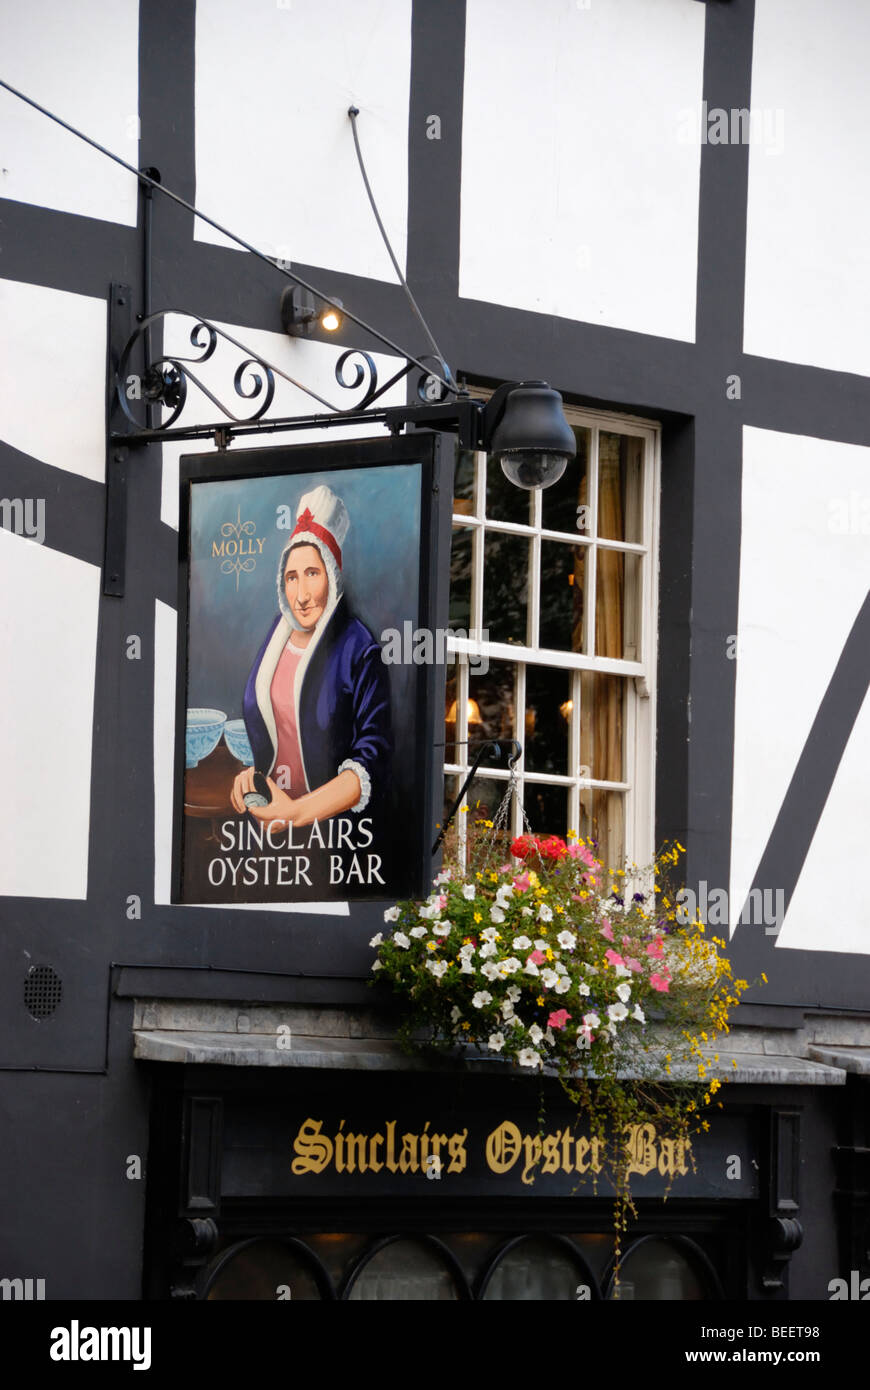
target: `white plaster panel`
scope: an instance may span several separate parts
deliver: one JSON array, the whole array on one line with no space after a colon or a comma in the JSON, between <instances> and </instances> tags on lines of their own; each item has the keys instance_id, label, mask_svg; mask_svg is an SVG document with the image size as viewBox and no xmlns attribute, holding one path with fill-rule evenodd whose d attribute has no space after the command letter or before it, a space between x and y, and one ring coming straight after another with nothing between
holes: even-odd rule
<instances>
[{"instance_id":1,"label":"white plaster panel","mask_svg":"<svg viewBox=\"0 0 870 1390\"><path fill-rule=\"evenodd\" d=\"M0 754L7 792L0 807L0 894L8 896L84 899L87 895L92 740L100 569L0 528L0 590L15 597L0 608ZM63 806L60 823L52 807Z\"/></svg>"},{"instance_id":2,"label":"white plaster panel","mask_svg":"<svg viewBox=\"0 0 870 1390\"><path fill-rule=\"evenodd\" d=\"M198 0L196 30L196 205L269 255L393 282L396 278L370 209L356 159L348 107L357 105L359 134L370 182L399 264L404 264L407 232L407 170L411 0L330 0L329 4L284 3L274 0ZM204 223L196 222L195 238L227 246L236 245Z\"/></svg>"},{"instance_id":3,"label":"white plaster panel","mask_svg":"<svg viewBox=\"0 0 870 1390\"><path fill-rule=\"evenodd\" d=\"M750 145L748 202L744 347L751 354L866 375L870 373L870 341L866 329L870 308L870 244L866 231L870 214L870 161L867 150L870 109L867 56L870 51L870 6L849 0L756 0L751 105L775 127L781 124L782 140L773 144L763 139Z\"/></svg>"},{"instance_id":4,"label":"white plaster panel","mask_svg":"<svg viewBox=\"0 0 870 1390\"><path fill-rule=\"evenodd\" d=\"M868 692L855 723L830 794L823 811L776 946L789 948L870 954L870 914L859 875L856 881L856 868L866 865L868 827L870 823L870 798L868 794L868 772L870 768L870 696ZM853 882L859 891L849 890Z\"/></svg>"},{"instance_id":5,"label":"white plaster panel","mask_svg":"<svg viewBox=\"0 0 870 1390\"><path fill-rule=\"evenodd\" d=\"M156 905L171 904L172 847L175 741L175 710L177 671L177 613L158 600L155 605L154 730L155 881L154 890ZM348 902L309 903L225 904L220 911L302 912L311 915L349 916ZM214 905L203 909L214 915Z\"/></svg>"},{"instance_id":6,"label":"white plaster panel","mask_svg":"<svg viewBox=\"0 0 870 1390\"><path fill-rule=\"evenodd\" d=\"M366 384L354 391L344 389L336 382L335 366L345 347L317 341L306 341L276 333L220 324L228 333L330 404L346 409L362 398ZM232 450L318 442L348 438L363 438L389 434L383 425L352 425L243 436L230 446ZM234 371L246 355L224 341L203 368L193 367L195 374L217 397L239 416L251 411L252 405L236 395L233 384ZM214 446L209 440L169 444L162 445L163 463L161 518L167 525L178 528L179 484L179 459L184 454L208 453ZM329 408L277 375L274 400L268 412L269 418L330 414ZM191 385L181 424L210 424L222 418L220 411L204 394ZM165 352L192 355L189 338L193 320L174 314L166 320ZM376 364L381 385L402 365L401 360L384 354L371 354ZM378 407L404 404L406 400L406 381L402 380L377 400ZM345 379L354 380L354 361L345 367Z\"/></svg>"},{"instance_id":7,"label":"white plaster panel","mask_svg":"<svg viewBox=\"0 0 870 1390\"><path fill-rule=\"evenodd\" d=\"M0 69L3 79L129 163L138 168L138 0L74 0L27 0L27 4L0 5ZM0 196L66 212L132 226L137 222L137 180L130 174L12 94L0 89L0 129L3 133L0 180Z\"/></svg>"},{"instance_id":8,"label":"white plaster panel","mask_svg":"<svg viewBox=\"0 0 870 1390\"><path fill-rule=\"evenodd\" d=\"M0 281L0 439L43 462L101 482L105 478L106 301L17 281Z\"/></svg>"},{"instance_id":9,"label":"white plaster panel","mask_svg":"<svg viewBox=\"0 0 870 1390\"><path fill-rule=\"evenodd\" d=\"M462 153L460 294L465 297L693 342L695 336L700 132L705 6L683 0L594 0L589 6L566 0L505 4L503 0L468 0Z\"/></svg>"},{"instance_id":10,"label":"white plaster panel","mask_svg":"<svg viewBox=\"0 0 870 1390\"><path fill-rule=\"evenodd\" d=\"M870 583L870 448L750 428L744 429L741 548L736 691L730 904L733 930L821 702ZM867 830L866 759L859 772L868 734L866 707L844 755L798 886L776 941L778 946L832 950L870 950L870 906L860 894L849 901L849 913L830 911L831 894L854 879L855 866L867 856L855 853L855 836ZM778 885L761 885L775 893Z\"/></svg>"}]
</instances>

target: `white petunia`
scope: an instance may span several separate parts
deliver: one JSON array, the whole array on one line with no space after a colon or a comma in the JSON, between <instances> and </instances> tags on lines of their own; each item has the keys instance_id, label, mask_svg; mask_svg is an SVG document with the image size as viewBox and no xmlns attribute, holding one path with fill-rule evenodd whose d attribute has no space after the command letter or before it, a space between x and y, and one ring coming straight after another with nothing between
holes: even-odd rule
<instances>
[{"instance_id":1,"label":"white petunia","mask_svg":"<svg viewBox=\"0 0 870 1390\"><path fill-rule=\"evenodd\" d=\"M559 945L564 949L569 950L573 950L576 944L576 935L566 930L565 930L558 934L557 939Z\"/></svg>"},{"instance_id":2,"label":"white petunia","mask_svg":"<svg viewBox=\"0 0 870 1390\"><path fill-rule=\"evenodd\" d=\"M521 968L521 961L514 957L510 957L503 960L499 963L500 973L504 976L508 976L514 973Z\"/></svg>"},{"instance_id":3,"label":"white petunia","mask_svg":"<svg viewBox=\"0 0 870 1390\"><path fill-rule=\"evenodd\" d=\"M507 988L505 997L514 1003L518 1002L521 997L522 992L519 986L513 985Z\"/></svg>"},{"instance_id":4,"label":"white petunia","mask_svg":"<svg viewBox=\"0 0 870 1390\"><path fill-rule=\"evenodd\" d=\"M439 886L450 881L451 879L451 871L448 869L440 871L433 881L435 886Z\"/></svg>"},{"instance_id":5,"label":"white petunia","mask_svg":"<svg viewBox=\"0 0 870 1390\"><path fill-rule=\"evenodd\" d=\"M487 927L480 933L483 940L490 943L495 941L499 938L499 933L495 927Z\"/></svg>"},{"instance_id":6,"label":"white petunia","mask_svg":"<svg viewBox=\"0 0 870 1390\"><path fill-rule=\"evenodd\" d=\"M526 963L523 973L529 974L531 976L538 977L540 973L537 964L529 957Z\"/></svg>"},{"instance_id":7,"label":"white petunia","mask_svg":"<svg viewBox=\"0 0 870 1390\"><path fill-rule=\"evenodd\" d=\"M633 1018L642 1023L646 1022L645 1014L639 1004L635 1004L632 1014Z\"/></svg>"},{"instance_id":8,"label":"white petunia","mask_svg":"<svg viewBox=\"0 0 870 1390\"><path fill-rule=\"evenodd\" d=\"M584 982L578 982L578 993L582 996L588 996L590 993L590 987Z\"/></svg>"},{"instance_id":9,"label":"white petunia","mask_svg":"<svg viewBox=\"0 0 870 1390\"><path fill-rule=\"evenodd\" d=\"M624 1003L616 1003L608 1006L608 1015L609 1019L612 1023L624 1020L628 1015L628 1011Z\"/></svg>"},{"instance_id":10,"label":"white petunia","mask_svg":"<svg viewBox=\"0 0 870 1390\"><path fill-rule=\"evenodd\" d=\"M482 959L488 958L498 954L498 948L495 942L487 941L479 950L479 954Z\"/></svg>"},{"instance_id":11,"label":"white petunia","mask_svg":"<svg viewBox=\"0 0 870 1390\"><path fill-rule=\"evenodd\" d=\"M534 944L537 951L545 952L550 949L549 943L545 940L541 939L537 939Z\"/></svg>"},{"instance_id":12,"label":"white petunia","mask_svg":"<svg viewBox=\"0 0 870 1390\"><path fill-rule=\"evenodd\" d=\"M480 1009L492 1002L492 996L486 989L475 993L472 999L472 1004L474 1008Z\"/></svg>"},{"instance_id":13,"label":"white petunia","mask_svg":"<svg viewBox=\"0 0 870 1390\"><path fill-rule=\"evenodd\" d=\"M566 992L570 989L571 983L570 978L566 975L559 977L557 984L555 986L555 991L558 995ZM586 992L588 993L588 988Z\"/></svg>"},{"instance_id":14,"label":"white petunia","mask_svg":"<svg viewBox=\"0 0 870 1390\"><path fill-rule=\"evenodd\" d=\"M439 978L444 975L448 967L447 961L434 961L430 960L426 962L426 967L435 977Z\"/></svg>"},{"instance_id":15,"label":"white petunia","mask_svg":"<svg viewBox=\"0 0 870 1390\"><path fill-rule=\"evenodd\" d=\"M377 947L382 943L383 939L383 935L379 932L370 940L369 945L373 948Z\"/></svg>"},{"instance_id":16,"label":"white petunia","mask_svg":"<svg viewBox=\"0 0 870 1390\"><path fill-rule=\"evenodd\" d=\"M458 1006L454 1006L451 1011L450 1017L452 1023L456 1023L461 1020L462 1014Z\"/></svg>"},{"instance_id":17,"label":"white petunia","mask_svg":"<svg viewBox=\"0 0 870 1390\"><path fill-rule=\"evenodd\" d=\"M427 935L428 931L427 927L423 925L418 925L410 929L410 936L416 938L420 938Z\"/></svg>"},{"instance_id":18,"label":"white petunia","mask_svg":"<svg viewBox=\"0 0 870 1390\"><path fill-rule=\"evenodd\" d=\"M382 969L383 965L381 961L377 961L371 966L372 971L376 971Z\"/></svg>"},{"instance_id":19,"label":"white petunia","mask_svg":"<svg viewBox=\"0 0 870 1390\"><path fill-rule=\"evenodd\" d=\"M531 907L527 906L522 906L522 915L527 916L533 916Z\"/></svg>"},{"instance_id":20,"label":"white petunia","mask_svg":"<svg viewBox=\"0 0 870 1390\"><path fill-rule=\"evenodd\" d=\"M514 949L522 951L531 949L532 944L531 939L524 935L515 938L513 942Z\"/></svg>"},{"instance_id":21,"label":"white petunia","mask_svg":"<svg viewBox=\"0 0 870 1390\"><path fill-rule=\"evenodd\" d=\"M602 1022L600 1018L595 1012L591 1012L583 1016L583 1023L587 1028L592 1029L598 1028Z\"/></svg>"},{"instance_id":22,"label":"white petunia","mask_svg":"<svg viewBox=\"0 0 870 1390\"><path fill-rule=\"evenodd\" d=\"M472 901L475 899L476 891L476 886L469 884L465 884L462 888L462 896L468 901Z\"/></svg>"},{"instance_id":23,"label":"white petunia","mask_svg":"<svg viewBox=\"0 0 870 1390\"><path fill-rule=\"evenodd\" d=\"M615 976L620 977L626 977L630 978L632 972L627 967L620 965L614 967Z\"/></svg>"},{"instance_id":24,"label":"white petunia","mask_svg":"<svg viewBox=\"0 0 870 1390\"><path fill-rule=\"evenodd\" d=\"M538 911L538 920L548 923L553 920L553 910L545 903L541 901Z\"/></svg>"},{"instance_id":25,"label":"white petunia","mask_svg":"<svg viewBox=\"0 0 870 1390\"><path fill-rule=\"evenodd\" d=\"M541 971L541 978L542 982L547 989L553 989L558 982L559 976L553 969L547 968Z\"/></svg>"},{"instance_id":26,"label":"white petunia","mask_svg":"<svg viewBox=\"0 0 870 1390\"><path fill-rule=\"evenodd\" d=\"M443 936L449 935L454 923L445 919L434 923L432 928L433 934Z\"/></svg>"},{"instance_id":27,"label":"white petunia","mask_svg":"<svg viewBox=\"0 0 870 1390\"><path fill-rule=\"evenodd\" d=\"M505 921L505 913L499 905L492 905L490 912L490 917L493 922L500 924Z\"/></svg>"},{"instance_id":28,"label":"white petunia","mask_svg":"<svg viewBox=\"0 0 870 1390\"><path fill-rule=\"evenodd\" d=\"M507 1021L513 1019L515 1015L514 1006L513 1002L508 999L503 1001L500 1007L503 1018Z\"/></svg>"},{"instance_id":29,"label":"white petunia","mask_svg":"<svg viewBox=\"0 0 870 1390\"><path fill-rule=\"evenodd\" d=\"M466 973L471 974L475 973L473 965L468 957L462 957L460 963L460 973Z\"/></svg>"},{"instance_id":30,"label":"white petunia","mask_svg":"<svg viewBox=\"0 0 870 1390\"><path fill-rule=\"evenodd\" d=\"M410 945L410 940L404 933L396 932L392 939L394 944L406 950Z\"/></svg>"},{"instance_id":31,"label":"white petunia","mask_svg":"<svg viewBox=\"0 0 870 1390\"><path fill-rule=\"evenodd\" d=\"M503 1048L505 1041L503 1033L498 1031L490 1035L487 1044L490 1050L499 1051Z\"/></svg>"},{"instance_id":32,"label":"white petunia","mask_svg":"<svg viewBox=\"0 0 870 1390\"><path fill-rule=\"evenodd\" d=\"M460 957L464 959L469 958L474 954L476 949L473 943L468 942L463 944L458 953Z\"/></svg>"},{"instance_id":33,"label":"white petunia","mask_svg":"<svg viewBox=\"0 0 870 1390\"><path fill-rule=\"evenodd\" d=\"M398 921L400 914L400 909L397 905L384 911L383 917L385 922Z\"/></svg>"},{"instance_id":34,"label":"white petunia","mask_svg":"<svg viewBox=\"0 0 870 1390\"><path fill-rule=\"evenodd\" d=\"M523 1048L518 1055L518 1061L520 1066L535 1068L541 1065L541 1060L539 1054L531 1048Z\"/></svg>"},{"instance_id":35,"label":"white petunia","mask_svg":"<svg viewBox=\"0 0 870 1390\"><path fill-rule=\"evenodd\" d=\"M481 972L488 981L492 981L500 977L500 970L498 964L489 960L481 967Z\"/></svg>"},{"instance_id":36,"label":"white petunia","mask_svg":"<svg viewBox=\"0 0 870 1390\"><path fill-rule=\"evenodd\" d=\"M538 1024L533 1024L529 1030L529 1036L535 1045L539 1045L541 1041L544 1037L544 1033Z\"/></svg>"},{"instance_id":37,"label":"white petunia","mask_svg":"<svg viewBox=\"0 0 870 1390\"><path fill-rule=\"evenodd\" d=\"M616 991L617 998L624 1004L628 1004L631 993L631 985L625 982L617 986Z\"/></svg>"}]
</instances>

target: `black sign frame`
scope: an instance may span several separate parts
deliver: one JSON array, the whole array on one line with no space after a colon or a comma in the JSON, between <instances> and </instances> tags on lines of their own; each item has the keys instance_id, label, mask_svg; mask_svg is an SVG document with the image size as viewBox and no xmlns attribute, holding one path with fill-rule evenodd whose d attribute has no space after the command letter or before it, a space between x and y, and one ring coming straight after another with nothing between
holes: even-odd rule
<instances>
[{"instance_id":1,"label":"black sign frame","mask_svg":"<svg viewBox=\"0 0 870 1390\"><path fill-rule=\"evenodd\" d=\"M172 902L189 907L194 899L185 895L184 832L185 733L190 669L191 490L203 484L320 474L335 478L337 490L343 473L411 464L420 465L420 491L417 626L435 631L447 626L452 483L455 449L453 440L429 431L415 431L406 435L364 440L346 440L183 457L180 462L179 571L175 775L173 809ZM414 666L412 717L414 731L412 781L417 791L408 810L405 842L408 861L383 892L374 887L365 899L350 891L334 900L348 903L356 942L362 939L361 924L382 923L383 906L401 896L419 896L427 893L438 862L432 856L435 823L439 819L443 800L443 777L438 747L446 677L445 665L436 663ZM332 917L326 921L334 941L336 928L347 923L347 917ZM305 914L297 910L287 920L298 924ZM223 906L200 899L196 906ZM288 900L303 904L303 894ZM325 895L318 892L313 901L322 901Z\"/></svg>"}]
</instances>

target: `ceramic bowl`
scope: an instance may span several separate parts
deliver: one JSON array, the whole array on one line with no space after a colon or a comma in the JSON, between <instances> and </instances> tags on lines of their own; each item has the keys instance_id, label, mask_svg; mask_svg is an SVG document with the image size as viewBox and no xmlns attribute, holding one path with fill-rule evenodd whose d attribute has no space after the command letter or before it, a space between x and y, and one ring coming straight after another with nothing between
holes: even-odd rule
<instances>
[{"instance_id":1,"label":"ceramic bowl","mask_svg":"<svg viewBox=\"0 0 870 1390\"><path fill-rule=\"evenodd\" d=\"M186 733L186 768L195 767L216 748L226 723L226 714L219 710L204 708L189 708L187 712Z\"/></svg>"},{"instance_id":2,"label":"ceramic bowl","mask_svg":"<svg viewBox=\"0 0 870 1390\"><path fill-rule=\"evenodd\" d=\"M254 761L244 719L233 719L226 722L223 731L224 739L232 755L247 767L252 766Z\"/></svg>"}]
</instances>

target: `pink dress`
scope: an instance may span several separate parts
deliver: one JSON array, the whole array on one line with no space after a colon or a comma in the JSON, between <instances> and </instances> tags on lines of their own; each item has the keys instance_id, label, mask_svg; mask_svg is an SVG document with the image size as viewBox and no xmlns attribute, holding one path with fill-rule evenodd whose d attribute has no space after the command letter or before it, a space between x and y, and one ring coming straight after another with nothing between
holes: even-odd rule
<instances>
[{"instance_id":1,"label":"pink dress","mask_svg":"<svg viewBox=\"0 0 870 1390\"><path fill-rule=\"evenodd\" d=\"M296 647L288 641L279 659L270 688L272 707L275 715L278 740L277 752L273 777L293 798L297 798L309 790L304 773L296 716L295 683L298 667L305 649ZM281 768L289 769L290 786L285 786L286 776L280 777Z\"/></svg>"}]
</instances>

